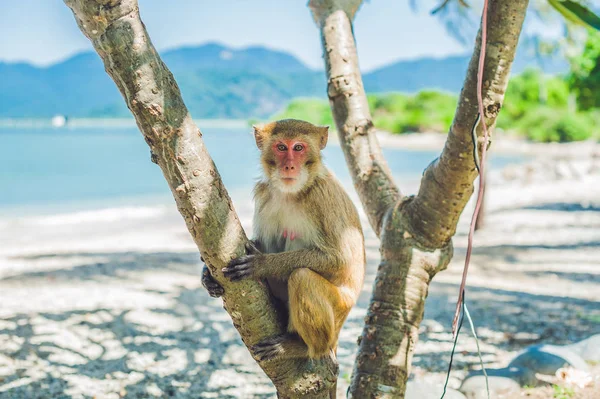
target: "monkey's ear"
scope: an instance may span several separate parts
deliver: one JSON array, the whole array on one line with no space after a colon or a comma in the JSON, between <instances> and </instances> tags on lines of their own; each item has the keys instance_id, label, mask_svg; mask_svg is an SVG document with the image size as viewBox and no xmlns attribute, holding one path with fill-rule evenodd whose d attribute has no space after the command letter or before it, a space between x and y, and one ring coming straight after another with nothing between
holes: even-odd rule
<instances>
[{"instance_id":1,"label":"monkey's ear","mask_svg":"<svg viewBox=\"0 0 600 399\"><path fill-rule=\"evenodd\" d=\"M253 125L254 135L256 143L258 149L262 151L263 147L263 143L265 138L264 125L260 124L256 125Z\"/></svg>"},{"instance_id":2,"label":"monkey's ear","mask_svg":"<svg viewBox=\"0 0 600 399\"><path fill-rule=\"evenodd\" d=\"M320 149L322 150L326 147L328 139L328 134L329 126L322 126L324 127L319 127L320 133Z\"/></svg>"}]
</instances>

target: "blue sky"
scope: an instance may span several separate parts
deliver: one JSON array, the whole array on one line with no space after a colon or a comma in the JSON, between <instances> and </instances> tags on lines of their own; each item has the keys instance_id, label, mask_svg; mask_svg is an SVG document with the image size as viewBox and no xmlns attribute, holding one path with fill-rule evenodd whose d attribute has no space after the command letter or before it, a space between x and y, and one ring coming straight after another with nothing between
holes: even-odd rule
<instances>
[{"instance_id":1,"label":"blue sky","mask_svg":"<svg viewBox=\"0 0 600 399\"><path fill-rule=\"evenodd\" d=\"M312 68L322 68L320 41L317 28L312 19L305 0L139 0L142 17L157 48L164 49L213 41L236 47L259 45L290 51ZM407 0L371 0L364 3L356 18L355 29L362 69L368 70L399 59L412 59L424 56L441 56L466 53L469 49L448 35L443 26L436 18L429 15L429 11L436 2L427 0L418 2L423 4L417 12L412 11ZM61 0L22 0L18 1L0 1L0 61L25 61L43 65L55 62L78 52L91 49L91 45L78 29L70 11Z\"/></svg>"}]
</instances>

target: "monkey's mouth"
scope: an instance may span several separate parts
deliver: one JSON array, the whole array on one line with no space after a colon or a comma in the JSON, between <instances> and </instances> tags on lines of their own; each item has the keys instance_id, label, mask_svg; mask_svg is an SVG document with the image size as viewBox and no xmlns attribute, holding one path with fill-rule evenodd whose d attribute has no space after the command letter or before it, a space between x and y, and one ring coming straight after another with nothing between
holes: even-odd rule
<instances>
[{"instance_id":1,"label":"monkey's mouth","mask_svg":"<svg viewBox=\"0 0 600 399\"><path fill-rule=\"evenodd\" d=\"M289 184L293 183L297 180L296 178L288 177L283 177L282 176L281 181L287 184Z\"/></svg>"}]
</instances>

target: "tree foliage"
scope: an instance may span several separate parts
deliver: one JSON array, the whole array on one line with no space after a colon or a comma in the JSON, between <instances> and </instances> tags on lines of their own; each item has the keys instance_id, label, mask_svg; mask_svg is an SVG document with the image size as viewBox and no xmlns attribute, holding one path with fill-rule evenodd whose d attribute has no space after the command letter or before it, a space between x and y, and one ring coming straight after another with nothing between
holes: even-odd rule
<instances>
[{"instance_id":1,"label":"tree foliage","mask_svg":"<svg viewBox=\"0 0 600 399\"><path fill-rule=\"evenodd\" d=\"M446 131L452 122L457 100L457 96L447 93L428 90L420 92L412 96L401 94L370 95L368 98L375 125L379 128L396 133L438 131Z\"/></svg>"},{"instance_id":2,"label":"tree foliage","mask_svg":"<svg viewBox=\"0 0 600 399\"><path fill-rule=\"evenodd\" d=\"M598 118L598 112L581 112L570 109L569 104L570 91L568 82L560 77L548 77L535 70L528 70L522 74L513 78L509 84L506 95L503 111L499 116L497 126L506 131L511 132L537 142L565 142L585 140L591 137L599 137L600 133L597 122Z\"/></svg>"},{"instance_id":3,"label":"tree foliage","mask_svg":"<svg viewBox=\"0 0 600 399\"><path fill-rule=\"evenodd\" d=\"M590 30L587 41L582 54L572 59L571 64L571 72L569 78L570 87L576 94L579 108L585 110L592 108L600 108L600 33L595 31Z\"/></svg>"}]
</instances>

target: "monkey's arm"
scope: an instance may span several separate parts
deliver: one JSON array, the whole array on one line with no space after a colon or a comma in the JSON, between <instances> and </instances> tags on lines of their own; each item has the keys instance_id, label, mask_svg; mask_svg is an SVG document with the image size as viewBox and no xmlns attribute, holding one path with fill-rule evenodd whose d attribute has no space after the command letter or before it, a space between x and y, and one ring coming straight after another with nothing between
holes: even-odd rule
<instances>
[{"instance_id":1,"label":"monkey's arm","mask_svg":"<svg viewBox=\"0 0 600 399\"><path fill-rule=\"evenodd\" d=\"M233 260L223 270L224 276L234 281L240 280L246 278L261 278L274 277L286 280L295 269L304 268L310 269L326 278L335 273L343 264L343 257L334 254L338 251L315 249L303 249L279 253L259 254L249 254Z\"/></svg>"}]
</instances>

